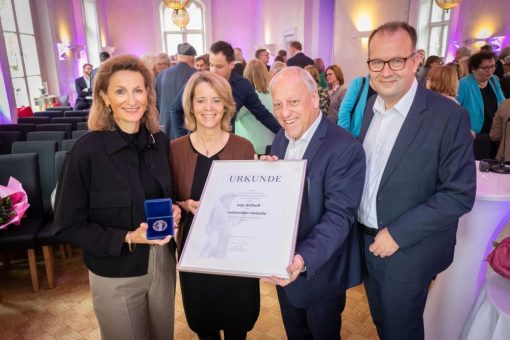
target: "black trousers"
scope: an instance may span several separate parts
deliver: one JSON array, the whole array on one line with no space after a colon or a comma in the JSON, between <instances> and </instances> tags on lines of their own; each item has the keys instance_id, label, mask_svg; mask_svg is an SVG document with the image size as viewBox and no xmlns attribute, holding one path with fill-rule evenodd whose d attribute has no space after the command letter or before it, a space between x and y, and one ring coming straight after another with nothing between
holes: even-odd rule
<instances>
[{"instance_id":1,"label":"black trousers","mask_svg":"<svg viewBox=\"0 0 510 340\"><path fill-rule=\"evenodd\" d=\"M281 287L277 287L277 291L283 320L285 329L289 340L330 340L340 339L341 319L341 314L345 307L346 297L345 292L339 296L324 300L318 301L312 305L305 308L297 308L292 305Z\"/></svg>"},{"instance_id":2,"label":"black trousers","mask_svg":"<svg viewBox=\"0 0 510 340\"><path fill-rule=\"evenodd\" d=\"M400 282L391 277L386 269L388 262L391 258L381 258L373 255L368 249L369 245L373 243L375 237L362 232L363 247L366 269L364 277L364 284L368 299L371 314L379 336L381 340L417 340L424 339L423 315L428 291L432 278L426 280L413 282ZM399 256L398 252L391 256Z\"/></svg>"}]
</instances>

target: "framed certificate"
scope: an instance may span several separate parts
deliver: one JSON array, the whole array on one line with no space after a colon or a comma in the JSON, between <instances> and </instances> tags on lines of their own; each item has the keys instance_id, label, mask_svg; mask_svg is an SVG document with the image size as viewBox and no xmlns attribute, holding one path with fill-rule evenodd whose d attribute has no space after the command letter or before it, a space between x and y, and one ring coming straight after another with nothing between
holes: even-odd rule
<instances>
[{"instance_id":1,"label":"framed certificate","mask_svg":"<svg viewBox=\"0 0 510 340\"><path fill-rule=\"evenodd\" d=\"M290 161L279 160L274 162L266 161L213 161L200 201L200 206L194 219L178 265L179 270L184 271L252 277L276 276L282 278L288 278L287 267L293 259L301 206L301 202L306 171L306 160Z\"/></svg>"}]
</instances>

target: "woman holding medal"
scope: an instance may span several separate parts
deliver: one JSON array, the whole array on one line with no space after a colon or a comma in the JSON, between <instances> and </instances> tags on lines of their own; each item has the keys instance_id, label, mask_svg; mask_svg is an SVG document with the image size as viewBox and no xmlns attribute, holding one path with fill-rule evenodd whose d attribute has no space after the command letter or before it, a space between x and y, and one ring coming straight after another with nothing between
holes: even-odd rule
<instances>
[{"instance_id":1,"label":"woman holding medal","mask_svg":"<svg viewBox=\"0 0 510 340\"><path fill-rule=\"evenodd\" d=\"M171 196L171 180L168 160L169 140L159 127L152 73L146 67L141 60L133 56L126 55L110 59L102 65L95 77L93 100L88 122L90 133L81 137L67 155L58 183L55 211L55 229L58 239L83 248L83 261L88 269L94 309L99 325L102 339L173 339L175 274L175 245L170 236L159 240L148 240L146 234L148 227L144 210L144 200L166 198ZM173 216L176 223L180 221L180 208L173 206Z\"/></svg>"},{"instance_id":2,"label":"woman holding medal","mask_svg":"<svg viewBox=\"0 0 510 340\"><path fill-rule=\"evenodd\" d=\"M184 246L193 217L197 210L206 179L213 160L252 160L256 151L248 140L230 133L230 122L236 108L229 83L224 78L206 71L193 74L185 87L182 100L185 114L185 126L192 133L172 141L170 150L170 162L172 181L176 199L183 212L181 227L176 237L179 255ZM249 278L180 272L180 282L184 308L188 325L203 340L221 339L220 330L224 331L224 339L229 340L246 339L247 332L252 329L258 317L260 304L259 279Z\"/></svg>"}]
</instances>

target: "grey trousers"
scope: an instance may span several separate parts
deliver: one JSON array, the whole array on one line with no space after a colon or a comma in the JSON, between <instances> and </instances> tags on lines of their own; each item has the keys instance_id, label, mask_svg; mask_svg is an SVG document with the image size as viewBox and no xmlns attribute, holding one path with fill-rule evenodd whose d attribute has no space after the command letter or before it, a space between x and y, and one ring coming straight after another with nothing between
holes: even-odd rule
<instances>
[{"instance_id":1,"label":"grey trousers","mask_svg":"<svg viewBox=\"0 0 510 340\"><path fill-rule=\"evenodd\" d=\"M99 276L89 271L89 278L94 310L99 324L102 340L115 340L119 339L128 340L150 339L163 340L173 339L174 329L174 307L176 268L175 258L171 256L167 245L163 246L150 246L148 273L142 276L123 278L110 278Z\"/></svg>"}]
</instances>

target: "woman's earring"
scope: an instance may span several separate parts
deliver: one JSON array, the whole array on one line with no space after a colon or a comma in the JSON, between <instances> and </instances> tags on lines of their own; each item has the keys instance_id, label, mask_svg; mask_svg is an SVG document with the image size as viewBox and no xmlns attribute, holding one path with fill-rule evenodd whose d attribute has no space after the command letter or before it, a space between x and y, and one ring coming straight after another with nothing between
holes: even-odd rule
<instances>
[{"instance_id":1,"label":"woman's earring","mask_svg":"<svg viewBox=\"0 0 510 340\"><path fill-rule=\"evenodd\" d=\"M112 112L112 110L111 105L107 105L105 109L107 114L111 114Z\"/></svg>"}]
</instances>

